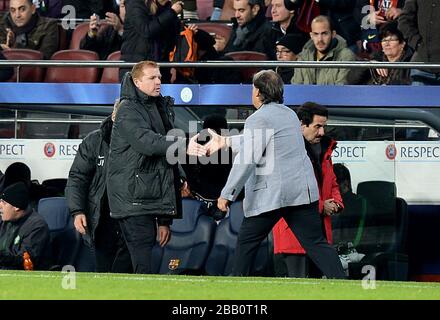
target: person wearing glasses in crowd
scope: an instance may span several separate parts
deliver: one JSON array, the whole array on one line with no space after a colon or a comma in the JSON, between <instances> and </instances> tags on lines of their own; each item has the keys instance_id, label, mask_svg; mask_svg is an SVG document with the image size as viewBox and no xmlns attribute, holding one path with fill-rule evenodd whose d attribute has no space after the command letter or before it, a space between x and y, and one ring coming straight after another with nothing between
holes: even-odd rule
<instances>
[{"instance_id":1,"label":"person wearing glasses in crowd","mask_svg":"<svg viewBox=\"0 0 440 320\"><path fill-rule=\"evenodd\" d=\"M381 42L382 52L376 53L373 57L373 62L410 62L413 54L412 49L406 44L402 32L398 29L398 25L397 21L392 21L382 25L379 36ZM365 84L388 85L407 85L411 83L410 74L410 69L384 69L371 68L367 69L351 69L349 77L349 84Z\"/></svg>"},{"instance_id":2,"label":"person wearing glasses in crowd","mask_svg":"<svg viewBox=\"0 0 440 320\"><path fill-rule=\"evenodd\" d=\"M299 54L303 48L304 44L307 42L302 35L298 34L287 34L280 39L280 40L276 42L276 56L278 61L297 61ZM278 66L275 71L280 75L282 79L285 84L289 84L294 74L294 68Z\"/></svg>"}]
</instances>

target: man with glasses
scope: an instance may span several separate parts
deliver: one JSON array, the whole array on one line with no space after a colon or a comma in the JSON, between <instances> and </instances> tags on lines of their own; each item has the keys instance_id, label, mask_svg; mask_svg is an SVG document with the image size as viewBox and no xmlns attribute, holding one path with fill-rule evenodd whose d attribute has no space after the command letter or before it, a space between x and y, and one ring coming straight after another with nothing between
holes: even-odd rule
<instances>
[{"instance_id":1,"label":"man with glasses","mask_svg":"<svg viewBox=\"0 0 440 320\"><path fill-rule=\"evenodd\" d=\"M304 45L307 41L299 34L287 34L276 42L276 56L278 61L295 61L298 59L298 55L302 50ZM294 68L278 66L275 71L280 75L282 79L285 84L289 84L293 76L294 72Z\"/></svg>"},{"instance_id":2,"label":"man with glasses","mask_svg":"<svg viewBox=\"0 0 440 320\"><path fill-rule=\"evenodd\" d=\"M311 38L305 45L303 50L299 55L299 60L306 61L355 61L355 54L348 48L345 40L341 37L337 35L332 23L330 19L326 16L321 15L312 20L310 36ZM342 85L347 84L347 76L350 69L334 68L297 68L291 81L294 84L308 84L331 85Z\"/></svg>"}]
</instances>

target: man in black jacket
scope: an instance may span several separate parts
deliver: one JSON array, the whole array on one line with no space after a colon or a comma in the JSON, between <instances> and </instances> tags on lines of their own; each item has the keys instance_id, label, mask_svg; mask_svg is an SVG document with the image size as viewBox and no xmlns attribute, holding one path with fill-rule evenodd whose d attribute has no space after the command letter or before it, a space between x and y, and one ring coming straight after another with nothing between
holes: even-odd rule
<instances>
[{"instance_id":1,"label":"man in black jacket","mask_svg":"<svg viewBox=\"0 0 440 320\"><path fill-rule=\"evenodd\" d=\"M30 198L29 191L24 182L17 182L7 187L2 193L0 203L1 217L2 223L0 223L0 269L6 269L23 270L24 266L23 256L26 251L29 255L34 269L40 270L45 269L49 266L48 256L49 230L46 222L39 214L30 207Z\"/></svg>"},{"instance_id":2,"label":"man in black jacket","mask_svg":"<svg viewBox=\"0 0 440 320\"><path fill-rule=\"evenodd\" d=\"M170 239L171 234L169 227L173 218L181 218L181 206L180 189L182 187L181 178L185 175L177 163L169 160L175 160L173 152L169 152L170 148L185 148L185 139L168 135L169 131L174 128L173 98L161 96L161 75L158 65L151 61L144 61L136 64L131 71L125 75L121 89L121 106L114 123L111 137L107 185L111 217L118 219L125 241L130 252L134 273L151 273L151 253L156 240L157 230L156 222L159 230L159 244L164 247ZM193 137L188 147L188 153L202 155L206 154L206 148L196 143L197 136Z\"/></svg>"},{"instance_id":3,"label":"man in black jacket","mask_svg":"<svg viewBox=\"0 0 440 320\"><path fill-rule=\"evenodd\" d=\"M106 186L106 172L108 155L113 122L120 104L118 99L115 103L113 113L102 122L100 129L94 131L86 136L80 145L70 170L65 192L71 214L74 216L74 225L77 231L83 235L83 240L95 250L96 272L132 273L129 254L117 222L110 217Z\"/></svg>"}]
</instances>

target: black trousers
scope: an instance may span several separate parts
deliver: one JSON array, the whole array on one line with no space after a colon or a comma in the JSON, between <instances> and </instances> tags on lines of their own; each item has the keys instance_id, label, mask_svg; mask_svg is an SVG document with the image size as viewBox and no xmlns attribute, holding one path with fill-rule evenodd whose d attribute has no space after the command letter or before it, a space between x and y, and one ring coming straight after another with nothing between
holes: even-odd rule
<instances>
[{"instance_id":1,"label":"black trousers","mask_svg":"<svg viewBox=\"0 0 440 320\"><path fill-rule=\"evenodd\" d=\"M336 251L333 247L328 244L322 233L321 221L318 211L318 201L311 204L281 208L252 217L244 218L238 236L233 271L233 275L238 276L245 276L249 275L260 244L267 236L279 219L283 217L310 258L327 278L345 279L345 274Z\"/></svg>"},{"instance_id":2,"label":"black trousers","mask_svg":"<svg viewBox=\"0 0 440 320\"><path fill-rule=\"evenodd\" d=\"M95 243L94 247L95 251L95 261L96 265L95 268L96 272L128 273L132 273L132 268L129 251L122 236L122 233L119 227L117 220L111 218L107 212L107 214L103 213L101 215L99 223L95 232Z\"/></svg>"},{"instance_id":3,"label":"black trousers","mask_svg":"<svg viewBox=\"0 0 440 320\"><path fill-rule=\"evenodd\" d=\"M130 254L133 269L134 273L143 274L148 274L152 273L152 250L154 245L155 245L157 233L156 218L150 215L142 215L140 216L134 216L121 219L118 220L124 238Z\"/></svg>"}]
</instances>

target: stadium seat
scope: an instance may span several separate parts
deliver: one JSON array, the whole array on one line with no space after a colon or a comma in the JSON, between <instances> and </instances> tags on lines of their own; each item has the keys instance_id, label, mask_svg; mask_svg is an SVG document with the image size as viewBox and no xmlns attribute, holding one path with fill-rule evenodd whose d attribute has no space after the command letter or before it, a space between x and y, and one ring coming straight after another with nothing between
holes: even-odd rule
<instances>
[{"instance_id":1,"label":"stadium seat","mask_svg":"<svg viewBox=\"0 0 440 320\"><path fill-rule=\"evenodd\" d=\"M103 83L119 83L119 68L104 68L103 71L100 82ZM121 51L117 51L112 53L107 57L107 60L114 61L119 61L121 58Z\"/></svg>"},{"instance_id":2,"label":"stadium seat","mask_svg":"<svg viewBox=\"0 0 440 320\"><path fill-rule=\"evenodd\" d=\"M396 280L403 281L408 279L408 257L406 253L406 245L408 222L408 208L405 200L396 196L397 192L395 183L386 181L366 181L358 184L357 190L357 194L363 196L367 202L367 212L362 236L357 247L357 251L367 255L358 263L349 263L349 270L350 278L361 279L366 274L362 274L361 270L363 266L370 265L375 267L376 275L376 279L381 280Z\"/></svg>"},{"instance_id":3,"label":"stadium seat","mask_svg":"<svg viewBox=\"0 0 440 320\"><path fill-rule=\"evenodd\" d=\"M243 206L243 201L237 201L230 204L229 216L222 220L217 227L217 229L213 245L207 260L205 269L208 275L217 276L222 275L226 276L231 274L233 265L233 261L237 238L240 227L244 217ZM256 276L273 276L273 242L270 234L260 245L253 268L252 269L251 275Z\"/></svg>"},{"instance_id":4,"label":"stadium seat","mask_svg":"<svg viewBox=\"0 0 440 320\"><path fill-rule=\"evenodd\" d=\"M80 49L80 45L81 41L86 35L89 29L89 22L83 22L85 23L78 24L75 28L72 34L72 37L70 41L69 49ZM110 27L110 26L107 22L102 21L99 26L99 28L98 32L105 28Z\"/></svg>"},{"instance_id":5,"label":"stadium seat","mask_svg":"<svg viewBox=\"0 0 440 320\"><path fill-rule=\"evenodd\" d=\"M226 44L227 43L230 37L232 31L232 27L229 25L225 23L215 22L204 22L202 23L198 23L197 26L200 29L212 34L213 33L217 35L223 36L226 40Z\"/></svg>"},{"instance_id":6,"label":"stadium seat","mask_svg":"<svg viewBox=\"0 0 440 320\"><path fill-rule=\"evenodd\" d=\"M197 11L199 19L200 20L207 20L207 18L211 16L213 9L213 0L197 0Z\"/></svg>"},{"instance_id":7,"label":"stadium seat","mask_svg":"<svg viewBox=\"0 0 440 320\"><path fill-rule=\"evenodd\" d=\"M225 54L225 56L231 57L233 60L238 61L263 61L267 60L267 56L263 53L251 51L238 51L234 52L230 52ZM252 78L254 74L261 70L261 68L256 68L250 67L248 68L240 68L241 77L243 83L250 83L252 82Z\"/></svg>"},{"instance_id":8,"label":"stadium seat","mask_svg":"<svg viewBox=\"0 0 440 320\"><path fill-rule=\"evenodd\" d=\"M99 74L99 69L96 67L49 67L46 73L45 82L58 83L93 83L97 82ZM51 60L99 60L98 54L95 52L87 50L63 50L57 52L52 55Z\"/></svg>"},{"instance_id":9,"label":"stadium seat","mask_svg":"<svg viewBox=\"0 0 440 320\"><path fill-rule=\"evenodd\" d=\"M39 51L28 49L8 49L3 51L4 56L9 60L43 60L43 54ZM44 78L44 68L38 67L21 67L19 73L19 82L42 82ZM14 68L14 73L12 77L7 81L12 82L17 82L17 68Z\"/></svg>"},{"instance_id":10,"label":"stadium seat","mask_svg":"<svg viewBox=\"0 0 440 320\"><path fill-rule=\"evenodd\" d=\"M204 274L204 266L213 242L215 232L216 224L212 217L207 216L205 210L200 201L189 199L182 199L183 219L175 219L170 227L172 234L170 241L163 249L160 265L158 271L161 274ZM157 249L153 253L153 260L157 257L159 251Z\"/></svg>"},{"instance_id":11,"label":"stadium seat","mask_svg":"<svg viewBox=\"0 0 440 320\"><path fill-rule=\"evenodd\" d=\"M9 0L0 0L0 12L5 12L9 11Z\"/></svg>"},{"instance_id":12,"label":"stadium seat","mask_svg":"<svg viewBox=\"0 0 440 320\"><path fill-rule=\"evenodd\" d=\"M46 221L48 225L50 233L50 241L52 261L52 270L60 270L63 266L68 265L75 266L76 259L82 243L80 235L75 229L73 225L73 221L68 208L66 199L62 197L41 198L38 204L38 212Z\"/></svg>"},{"instance_id":13,"label":"stadium seat","mask_svg":"<svg viewBox=\"0 0 440 320\"><path fill-rule=\"evenodd\" d=\"M66 186L67 180L66 178L54 178L52 179L47 179L45 180L41 183L42 185L51 189L55 192L60 196L64 196L64 191Z\"/></svg>"}]
</instances>

